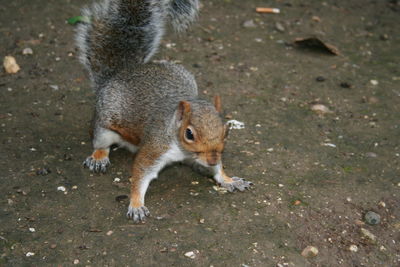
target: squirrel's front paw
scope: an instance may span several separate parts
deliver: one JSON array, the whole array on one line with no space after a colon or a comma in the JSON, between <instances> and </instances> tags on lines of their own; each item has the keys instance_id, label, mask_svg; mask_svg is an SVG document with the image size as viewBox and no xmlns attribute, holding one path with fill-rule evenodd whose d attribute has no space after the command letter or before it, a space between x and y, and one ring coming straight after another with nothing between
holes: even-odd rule
<instances>
[{"instance_id":1,"label":"squirrel's front paw","mask_svg":"<svg viewBox=\"0 0 400 267\"><path fill-rule=\"evenodd\" d=\"M146 217L148 217L150 214L149 210L144 206L142 206L138 208L136 208L129 206L128 208L127 217L133 219L134 222L136 223L145 221Z\"/></svg>"},{"instance_id":2,"label":"squirrel's front paw","mask_svg":"<svg viewBox=\"0 0 400 267\"><path fill-rule=\"evenodd\" d=\"M89 156L83 163L84 167L86 167L90 169L90 171L96 172L100 172L105 173L108 165L110 165L110 161L108 157L105 157L101 159L96 159L92 156Z\"/></svg>"},{"instance_id":3,"label":"squirrel's front paw","mask_svg":"<svg viewBox=\"0 0 400 267\"><path fill-rule=\"evenodd\" d=\"M236 177L232 177L232 182L224 182L220 184L220 186L225 188L230 192L234 192L235 190L236 189L240 191L244 191L245 189L249 189L252 184L253 186L253 183L249 181L247 181L242 178Z\"/></svg>"}]
</instances>

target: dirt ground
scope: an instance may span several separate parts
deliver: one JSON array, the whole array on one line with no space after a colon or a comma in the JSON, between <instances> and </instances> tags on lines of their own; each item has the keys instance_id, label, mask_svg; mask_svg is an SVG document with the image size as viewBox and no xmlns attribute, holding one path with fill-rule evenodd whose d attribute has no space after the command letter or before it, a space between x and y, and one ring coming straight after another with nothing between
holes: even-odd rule
<instances>
[{"instance_id":1,"label":"dirt ground","mask_svg":"<svg viewBox=\"0 0 400 267\"><path fill-rule=\"evenodd\" d=\"M125 217L128 202L130 166L134 157L122 148L111 153L112 166L105 175L93 175L81 163L92 151L88 130L94 107L94 95L90 88L87 74L77 59L74 41L74 26L67 24L66 19L80 14L79 8L90 1L66 0L2 1L0 8L0 56L13 55L22 69L15 74L0 73L0 129L1 133L0 176L0 266L212 266L400 266L400 4L397 0L304 1L204 0L198 21L184 36L168 33L156 58L180 62L195 74L203 98L210 99L215 94L221 94L226 117L245 122L245 129L231 131L224 156L226 173L252 180L256 186L244 193L224 193L215 190L213 181L181 165L175 165L163 171L151 184L145 200L152 216L143 224L135 224ZM312 36L337 47L341 55L330 55L321 49L305 48L293 45L293 40ZM380 222L375 225L367 224L364 216L369 210L380 214ZM255 7L280 7L281 14L256 14ZM314 257L303 257L302 250L313 245L320 252ZM32 48L33 55L22 55L24 48ZM324 107L323 115L311 109ZM184 256L192 250L195 259Z\"/></svg>"}]
</instances>

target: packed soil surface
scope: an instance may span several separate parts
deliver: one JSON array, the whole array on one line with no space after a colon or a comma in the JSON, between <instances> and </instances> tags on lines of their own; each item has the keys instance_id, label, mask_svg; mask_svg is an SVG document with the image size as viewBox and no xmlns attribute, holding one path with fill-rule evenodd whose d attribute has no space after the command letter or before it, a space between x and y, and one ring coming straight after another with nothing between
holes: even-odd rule
<instances>
[{"instance_id":1,"label":"packed soil surface","mask_svg":"<svg viewBox=\"0 0 400 267\"><path fill-rule=\"evenodd\" d=\"M166 168L151 184L146 196L146 205L152 214L145 223L135 224L125 216L128 204L130 170L134 156L124 149L113 150L110 157L112 164L106 174L93 174L82 166L82 161L93 152L89 132L95 101L87 74L78 60L74 40L75 26L66 23L67 19L80 14L80 8L91 1L64 0L2 1L0 8L0 57L14 56L21 69L15 74L0 71L0 204L0 266L215 266L400 266L400 3L395 0L310 1L304 0L285 1L227 0L203 1L198 20L188 32L179 35L169 30L155 59L179 62L195 75L202 98L211 100L218 93L222 98L225 120L234 119L244 123L246 128L230 131L223 158L226 173L252 181L254 186L245 192L227 193L220 190L211 179L179 164ZM259 14L255 7L272 7L281 9L279 14ZM318 255L301 255L307 245L318 249ZM310 44L294 44L296 38L319 38ZM366 221L365 214L375 212L375 221ZM33 54L23 55L24 48L32 48Z\"/></svg>"}]
</instances>

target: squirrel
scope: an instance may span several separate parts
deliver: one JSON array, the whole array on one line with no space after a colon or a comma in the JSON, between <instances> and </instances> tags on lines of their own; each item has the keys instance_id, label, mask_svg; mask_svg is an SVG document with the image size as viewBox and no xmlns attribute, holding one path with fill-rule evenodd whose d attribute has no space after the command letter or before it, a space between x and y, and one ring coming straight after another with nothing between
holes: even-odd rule
<instances>
[{"instance_id":1,"label":"squirrel","mask_svg":"<svg viewBox=\"0 0 400 267\"><path fill-rule=\"evenodd\" d=\"M81 10L83 15L90 19L90 23L80 24L77 29L77 43L80 61L89 72L91 83L96 95L96 107L93 122L92 140L94 151L84 162L84 166L95 172L105 172L110 162L109 158L110 146L114 144L124 147L136 154L132 167L130 201L127 216L135 222L144 221L150 213L144 204L145 195L150 183L166 165L176 162L182 162L198 166L210 172L217 183L231 192L236 190L243 191L253 184L241 178L227 176L223 169L221 158L228 129L227 125L223 123L221 116L221 99L215 96L213 104L198 98L197 84L192 74L180 65L165 61L155 63L150 61L160 45L167 23L170 22L175 30L181 31L187 28L196 17L199 7L199 0L103 0Z\"/></svg>"}]
</instances>

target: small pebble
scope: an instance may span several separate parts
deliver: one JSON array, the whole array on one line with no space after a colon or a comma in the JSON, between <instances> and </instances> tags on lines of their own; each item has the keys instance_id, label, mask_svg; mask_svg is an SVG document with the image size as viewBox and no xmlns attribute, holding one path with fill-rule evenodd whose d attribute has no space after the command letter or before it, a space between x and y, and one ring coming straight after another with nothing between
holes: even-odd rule
<instances>
[{"instance_id":1,"label":"small pebble","mask_svg":"<svg viewBox=\"0 0 400 267\"><path fill-rule=\"evenodd\" d=\"M301 204L301 201L299 200L295 200L293 204L297 206Z\"/></svg>"},{"instance_id":2,"label":"small pebble","mask_svg":"<svg viewBox=\"0 0 400 267\"><path fill-rule=\"evenodd\" d=\"M371 225L375 225L380 223L380 215L372 211L368 211L365 215L364 220L365 218L366 223L370 224Z\"/></svg>"},{"instance_id":3,"label":"small pebble","mask_svg":"<svg viewBox=\"0 0 400 267\"><path fill-rule=\"evenodd\" d=\"M255 28L256 26L256 25L253 20L248 20L244 22L242 26L245 28Z\"/></svg>"},{"instance_id":4,"label":"small pebble","mask_svg":"<svg viewBox=\"0 0 400 267\"><path fill-rule=\"evenodd\" d=\"M276 22L275 25L275 29L280 32L284 32L285 30L284 26L279 22Z\"/></svg>"},{"instance_id":5,"label":"small pebble","mask_svg":"<svg viewBox=\"0 0 400 267\"><path fill-rule=\"evenodd\" d=\"M113 233L113 231L111 230L106 233L107 236L111 236Z\"/></svg>"},{"instance_id":6,"label":"small pebble","mask_svg":"<svg viewBox=\"0 0 400 267\"><path fill-rule=\"evenodd\" d=\"M27 252L26 255L26 257L34 256L36 254L32 252Z\"/></svg>"},{"instance_id":7,"label":"small pebble","mask_svg":"<svg viewBox=\"0 0 400 267\"><path fill-rule=\"evenodd\" d=\"M316 78L317 83L318 82L322 82L326 80L323 76L319 76L317 77Z\"/></svg>"},{"instance_id":8,"label":"small pebble","mask_svg":"<svg viewBox=\"0 0 400 267\"><path fill-rule=\"evenodd\" d=\"M350 245L349 250L353 252L357 252L358 251L358 247L357 246L353 244L354 245Z\"/></svg>"},{"instance_id":9,"label":"small pebble","mask_svg":"<svg viewBox=\"0 0 400 267\"><path fill-rule=\"evenodd\" d=\"M24 48L22 52L23 55L32 55L33 54L33 50L31 48L27 47L28 48Z\"/></svg>"},{"instance_id":10,"label":"small pebble","mask_svg":"<svg viewBox=\"0 0 400 267\"><path fill-rule=\"evenodd\" d=\"M115 178L114 178L113 182L117 183L121 181L121 179L117 177Z\"/></svg>"},{"instance_id":11,"label":"small pebble","mask_svg":"<svg viewBox=\"0 0 400 267\"><path fill-rule=\"evenodd\" d=\"M363 236L364 237L375 243L376 241L376 236L366 229L365 228L361 228L361 232Z\"/></svg>"},{"instance_id":12,"label":"small pebble","mask_svg":"<svg viewBox=\"0 0 400 267\"><path fill-rule=\"evenodd\" d=\"M386 34L381 34L380 37L381 40L384 41L388 40L389 38L390 37Z\"/></svg>"},{"instance_id":13,"label":"small pebble","mask_svg":"<svg viewBox=\"0 0 400 267\"><path fill-rule=\"evenodd\" d=\"M52 249L54 249L58 246L55 244L51 244L50 247Z\"/></svg>"},{"instance_id":14,"label":"small pebble","mask_svg":"<svg viewBox=\"0 0 400 267\"><path fill-rule=\"evenodd\" d=\"M17 73L20 69L19 65L17 64L16 59L12 56L5 56L3 63L3 65L7 73L12 74L13 74Z\"/></svg>"},{"instance_id":15,"label":"small pebble","mask_svg":"<svg viewBox=\"0 0 400 267\"><path fill-rule=\"evenodd\" d=\"M60 191L65 192L66 190L67 189L63 186L61 186L57 187L57 190Z\"/></svg>"},{"instance_id":16,"label":"small pebble","mask_svg":"<svg viewBox=\"0 0 400 267\"><path fill-rule=\"evenodd\" d=\"M366 157L375 158L377 157L377 154L373 152L369 152L365 153L365 155Z\"/></svg>"},{"instance_id":17,"label":"small pebble","mask_svg":"<svg viewBox=\"0 0 400 267\"><path fill-rule=\"evenodd\" d=\"M50 88L54 90L54 91L58 91L59 90L59 86L57 85L50 85Z\"/></svg>"},{"instance_id":18,"label":"small pebble","mask_svg":"<svg viewBox=\"0 0 400 267\"><path fill-rule=\"evenodd\" d=\"M79 259L75 259L73 262L74 265L80 264L78 263L80 262Z\"/></svg>"},{"instance_id":19,"label":"small pebble","mask_svg":"<svg viewBox=\"0 0 400 267\"><path fill-rule=\"evenodd\" d=\"M325 114L332 113L332 111L326 106L322 104L316 104L311 106L311 110L319 114Z\"/></svg>"},{"instance_id":20,"label":"small pebble","mask_svg":"<svg viewBox=\"0 0 400 267\"><path fill-rule=\"evenodd\" d=\"M194 251L190 251L185 253L184 255L189 258L194 259L196 258L196 254L200 253L196 250Z\"/></svg>"},{"instance_id":21,"label":"small pebble","mask_svg":"<svg viewBox=\"0 0 400 267\"><path fill-rule=\"evenodd\" d=\"M205 223L205 219L203 218L199 220L199 222L200 224L204 224Z\"/></svg>"},{"instance_id":22,"label":"small pebble","mask_svg":"<svg viewBox=\"0 0 400 267\"><path fill-rule=\"evenodd\" d=\"M370 83L375 86L378 85L378 81L376 80L370 80Z\"/></svg>"},{"instance_id":23,"label":"small pebble","mask_svg":"<svg viewBox=\"0 0 400 267\"><path fill-rule=\"evenodd\" d=\"M301 255L304 257L309 258L314 257L318 255L318 249L316 247L312 246L308 246L302 251Z\"/></svg>"},{"instance_id":24,"label":"small pebble","mask_svg":"<svg viewBox=\"0 0 400 267\"><path fill-rule=\"evenodd\" d=\"M36 231L35 228L31 228L33 227L29 228L30 233L31 232L35 232Z\"/></svg>"}]
</instances>

